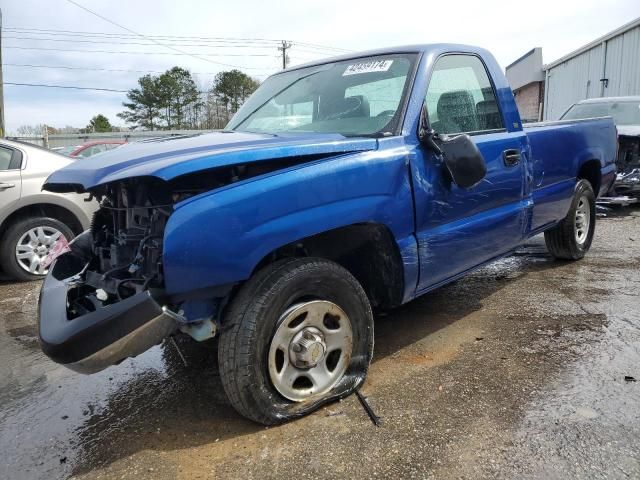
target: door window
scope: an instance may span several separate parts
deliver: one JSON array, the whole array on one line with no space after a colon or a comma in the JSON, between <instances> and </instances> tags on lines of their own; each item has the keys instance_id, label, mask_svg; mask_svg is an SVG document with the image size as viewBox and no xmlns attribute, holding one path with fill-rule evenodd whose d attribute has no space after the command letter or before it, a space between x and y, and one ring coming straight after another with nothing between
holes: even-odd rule
<instances>
[{"instance_id":1,"label":"door window","mask_svg":"<svg viewBox=\"0 0 640 480\"><path fill-rule=\"evenodd\" d=\"M8 170L10 166L11 162L12 154L12 150L7 149L3 147L0 147L0 171L3 170Z\"/></svg>"},{"instance_id":2,"label":"door window","mask_svg":"<svg viewBox=\"0 0 640 480\"><path fill-rule=\"evenodd\" d=\"M0 171L11 170L17 170L21 168L22 159L22 155L19 151L15 150L5 147L0 146Z\"/></svg>"},{"instance_id":3,"label":"door window","mask_svg":"<svg viewBox=\"0 0 640 480\"><path fill-rule=\"evenodd\" d=\"M479 132L504 129L503 122L493 88L483 63L477 56L455 54L444 56L437 60L429 84L425 100L431 126L436 133L449 134Z\"/></svg>"}]
</instances>

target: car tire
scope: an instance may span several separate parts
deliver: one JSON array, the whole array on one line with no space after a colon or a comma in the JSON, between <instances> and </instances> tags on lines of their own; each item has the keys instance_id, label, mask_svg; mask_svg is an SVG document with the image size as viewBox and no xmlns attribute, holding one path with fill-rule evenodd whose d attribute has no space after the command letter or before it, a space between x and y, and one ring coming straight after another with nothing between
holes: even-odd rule
<instances>
[{"instance_id":1,"label":"car tire","mask_svg":"<svg viewBox=\"0 0 640 480\"><path fill-rule=\"evenodd\" d=\"M46 269L34 272L30 272L23 266L28 259L18 259L16 249L19 242L24 243L26 235L30 232L38 232L38 229L42 229L46 238L53 238L51 234L58 232L63 235L70 241L74 238L74 234L70 227L56 219L47 217L37 217L21 219L10 225L0 241L0 264L6 274L16 280L23 281L30 281L42 279L46 273ZM44 258L56 240L47 241L43 242L38 253L39 258ZM25 251L24 254L29 253Z\"/></svg>"},{"instance_id":2,"label":"car tire","mask_svg":"<svg viewBox=\"0 0 640 480\"><path fill-rule=\"evenodd\" d=\"M584 257L591 245L594 234L596 221L595 206L595 196L592 186L587 180L582 179L577 182L569 211L566 217L555 227L545 232L545 242L548 250L555 258L565 260L578 260Z\"/></svg>"},{"instance_id":3,"label":"car tire","mask_svg":"<svg viewBox=\"0 0 640 480\"><path fill-rule=\"evenodd\" d=\"M370 304L362 287L348 271L336 263L321 258L300 258L282 260L266 266L245 283L232 301L223 318L218 354L218 360L221 380L230 403L243 416L264 425L278 424L309 413L326 403L347 396L355 391L364 380L373 354L373 318Z\"/></svg>"}]
</instances>

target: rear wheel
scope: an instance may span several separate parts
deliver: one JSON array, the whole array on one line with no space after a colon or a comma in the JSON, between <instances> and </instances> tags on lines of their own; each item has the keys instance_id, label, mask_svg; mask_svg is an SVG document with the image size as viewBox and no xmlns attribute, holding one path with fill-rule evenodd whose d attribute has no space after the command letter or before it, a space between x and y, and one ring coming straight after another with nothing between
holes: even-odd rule
<instances>
[{"instance_id":1,"label":"rear wheel","mask_svg":"<svg viewBox=\"0 0 640 480\"><path fill-rule=\"evenodd\" d=\"M595 196L591 185L587 180L581 179L576 185L569 213L557 226L545 232L545 242L550 253L558 259L571 260L582 259L590 247L593 239L596 219L595 210Z\"/></svg>"},{"instance_id":2,"label":"rear wheel","mask_svg":"<svg viewBox=\"0 0 640 480\"><path fill-rule=\"evenodd\" d=\"M6 274L18 280L25 281L41 279L48 272L43 263L43 261L59 238L63 236L70 242L74 237L72 230L65 224L55 219L46 217L38 217L19 220L9 227L0 242L0 262Z\"/></svg>"},{"instance_id":3,"label":"rear wheel","mask_svg":"<svg viewBox=\"0 0 640 480\"><path fill-rule=\"evenodd\" d=\"M222 382L230 402L239 413L250 419L263 424L277 424L313 411L323 404L350 394L361 384L365 377L373 353L373 322L370 304L361 286L349 272L335 263L322 259L305 258L284 260L265 267L246 283L233 301L223 322L219 348L219 365Z\"/></svg>"}]
</instances>

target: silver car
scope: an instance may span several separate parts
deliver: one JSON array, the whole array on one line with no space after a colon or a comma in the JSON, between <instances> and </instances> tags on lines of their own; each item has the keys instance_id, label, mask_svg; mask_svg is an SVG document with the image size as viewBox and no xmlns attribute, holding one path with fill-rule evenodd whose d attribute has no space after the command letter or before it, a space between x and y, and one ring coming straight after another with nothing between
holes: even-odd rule
<instances>
[{"instance_id":1,"label":"silver car","mask_svg":"<svg viewBox=\"0 0 640 480\"><path fill-rule=\"evenodd\" d=\"M36 146L0 139L0 268L8 275L18 280L33 280L43 277L47 272L45 259L58 239L63 236L69 240L89 227L92 215L97 207L96 201L84 202L84 196L75 194L58 194L42 191L42 185L50 173L77 160L54 153Z\"/></svg>"}]
</instances>

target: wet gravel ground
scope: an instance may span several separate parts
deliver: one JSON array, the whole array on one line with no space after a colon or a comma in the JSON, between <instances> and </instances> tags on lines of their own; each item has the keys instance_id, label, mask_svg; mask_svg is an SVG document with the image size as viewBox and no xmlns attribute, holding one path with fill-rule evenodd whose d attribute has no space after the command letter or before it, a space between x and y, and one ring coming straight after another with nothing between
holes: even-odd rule
<instances>
[{"instance_id":1,"label":"wet gravel ground","mask_svg":"<svg viewBox=\"0 0 640 480\"><path fill-rule=\"evenodd\" d=\"M239 417L225 401L211 349L189 342L179 343L189 364L186 368L170 342L93 376L77 375L48 361L39 350L35 321L39 284L0 283L0 479L102 478L347 478L640 478L640 209L623 211L617 216L599 219L595 241L587 258L574 264L553 261L538 238L514 255L376 319L376 354L363 392L383 424L375 428L355 396L328 406L310 416L279 427L263 428Z\"/></svg>"}]
</instances>

